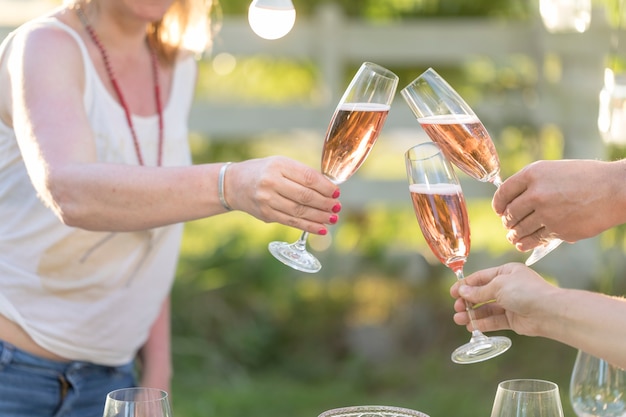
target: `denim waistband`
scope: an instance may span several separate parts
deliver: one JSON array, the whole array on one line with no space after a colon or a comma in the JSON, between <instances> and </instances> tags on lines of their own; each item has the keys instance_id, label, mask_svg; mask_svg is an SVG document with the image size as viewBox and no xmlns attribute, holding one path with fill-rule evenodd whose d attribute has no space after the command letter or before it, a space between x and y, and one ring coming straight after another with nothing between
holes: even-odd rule
<instances>
[{"instance_id":1,"label":"denim waistband","mask_svg":"<svg viewBox=\"0 0 626 417\"><path fill-rule=\"evenodd\" d=\"M135 386L134 362L119 366L107 366L81 361L57 361L37 356L20 349L9 343L0 340L0 416L25 417L40 415L55 417L101 417L107 393L117 389Z\"/></svg>"},{"instance_id":2,"label":"denim waistband","mask_svg":"<svg viewBox=\"0 0 626 417\"><path fill-rule=\"evenodd\" d=\"M61 373L65 373L69 370L76 369L86 369L88 368L92 370L130 372L133 368L135 363L131 362L120 366L112 366L100 365L84 361L60 361L44 358L30 353L20 349L11 344L0 339L0 368L9 363L19 363L30 366L42 368Z\"/></svg>"}]
</instances>

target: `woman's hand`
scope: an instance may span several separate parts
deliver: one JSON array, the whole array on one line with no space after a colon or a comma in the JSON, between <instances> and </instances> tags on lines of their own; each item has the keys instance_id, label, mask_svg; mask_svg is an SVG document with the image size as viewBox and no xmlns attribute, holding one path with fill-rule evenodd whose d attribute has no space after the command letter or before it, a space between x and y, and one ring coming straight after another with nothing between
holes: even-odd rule
<instances>
[{"instance_id":1,"label":"woman's hand","mask_svg":"<svg viewBox=\"0 0 626 417\"><path fill-rule=\"evenodd\" d=\"M339 188L318 171L299 162L285 157L275 156L261 159L254 159L232 164L228 169L225 178L224 197L232 208L244 211L265 222L276 222L315 234L327 234L326 226L338 222L337 214L341 209L341 205L337 199L340 193Z\"/></svg>"}]
</instances>

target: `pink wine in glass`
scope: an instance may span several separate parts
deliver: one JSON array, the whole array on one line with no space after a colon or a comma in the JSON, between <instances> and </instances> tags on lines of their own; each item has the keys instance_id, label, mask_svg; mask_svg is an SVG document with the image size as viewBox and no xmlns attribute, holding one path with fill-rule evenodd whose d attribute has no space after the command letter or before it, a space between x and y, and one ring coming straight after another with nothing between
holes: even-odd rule
<instances>
[{"instance_id":1,"label":"pink wine in glass","mask_svg":"<svg viewBox=\"0 0 626 417\"><path fill-rule=\"evenodd\" d=\"M414 146L405 152L405 159L410 193L416 217L425 240L433 253L442 263L453 271L459 281L464 279L463 269L470 250L470 227L465 198L459 181L451 164L446 158L440 146L431 140ZM471 305L465 300L472 333L470 341L454 350L450 358L456 363L475 363L491 358L507 350L512 345L508 338L499 336L487 337L476 328L474 312Z\"/></svg>"},{"instance_id":2,"label":"pink wine in glass","mask_svg":"<svg viewBox=\"0 0 626 417\"><path fill-rule=\"evenodd\" d=\"M329 126L323 148L321 163L322 173L336 184L342 183L358 170L366 159L374 145L387 117L390 107L389 105L373 103L348 103L337 108Z\"/></svg>"},{"instance_id":3,"label":"pink wine in glass","mask_svg":"<svg viewBox=\"0 0 626 417\"><path fill-rule=\"evenodd\" d=\"M501 182L499 174L500 164L497 152L488 132L477 116L473 115L434 115L417 119L430 138L439 145L446 156L465 173L471 177L486 182L493 182L497 187Z\"/></svg>"},{"instance_id":4,"label":"pink wine in glass","mask_svg":"<svg viewBox=\"0 0 626 417\"><path fill-rule=\"evenodd\" d=\"M458 93L432 68L428 68L400 92L421 125L433 142L438 143L446 156L450 160L467 175L480 181L490 182L498 188L502 183L499 172L499 161L495 147L488 133L474 112ZM531 255L526 261L526 265L532 265L562 243L561 239L552 238L545 245L535 247Z\"/></svg>"},{"instance_id":5,"label":"pink wine in glass","mask_svg":"<svg viewBox=\"0 0 626 417\"><path fill-rule=\"evenodd\" d=\"M462 269L470 250L470 232L469 221L464 198L461 187L457 184L411 184L409 188L416 216L425 239L435 256L445 265L456 272Z\"/></svg>"},{"instance_id":6,"label":"pink wine in glass","mask_svg":"<svg viewBox=\"0 0 626 417\"><path fill-rule=\"evenodd\" d=\"M364 62L351 81L337 105L327 129L322 152L321 171L329 180L336 184L343 183L358 170L368 156L382 129L394 97L398 81L398 76L384 67L370 62ZM296 242L291 243L278 241L270 242L268 248L272 255L285 264L297 270L309 273L318 272L322 266L318 259L306 249L308 232L304 231Z\"/></svg>"}]
</instances>

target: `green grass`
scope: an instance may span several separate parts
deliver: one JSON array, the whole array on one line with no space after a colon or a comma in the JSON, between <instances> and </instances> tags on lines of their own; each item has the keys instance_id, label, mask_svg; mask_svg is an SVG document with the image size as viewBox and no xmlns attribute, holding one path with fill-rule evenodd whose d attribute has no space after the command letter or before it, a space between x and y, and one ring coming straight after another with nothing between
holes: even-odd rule
<instances>
[{"instance_id":1,"label":"green grass","mask_svg":"<svg viewBox=\"0 0 626 417\"><path fill-rule=\"evenodd\" d=\"M513 340L513 347L500 357L474 365L456 365L449 360L452 350L469 339L469 333L452 322L452 301L447 292L455 276L433 258L423 240L410 206L392 207L381 204L343 213L341 223L333 227L329 249L315 249L325 268L314 276L291 270L271 257L266 250L269 240L296 240L298 232L282 225L264 224L238 212L187 224L178 274L172 293L172 317L174 376L172 390L175 417L317 417L323 410L350 405L381 404L414 408L434 417L489 416L498 381L517 378L539 378L559 383L566 417L575 416L566 397L576 350L547 339L530 338L503 332ZM491 211L490 201L474 200L468 201L473 230L472 251L466 270L470 271L521 258L505 240L500 220ZM198 141L194 146L196 163L209 160L236 160L255 156L255 147L267 146L254 142L245 147ZM277 153L276 149L264 148L263 154Z\"/></svg>"},{"instance_id":2,"label":"green grass","mask_svg":"<svg viewBox=\"0 0 626 417\"><path fill-rule=\"evenodd\" d=\"M173 400L176 417L268 416L315 417L326 409L350 405L381 404L408 407L427 413L432 417L460 415L485 416L489 414L498 381L516 378L534 378L550 380L560 384L566 416L571 414L567 398L569 379L576 350L546 339L528 338L505 332L515 342L510 351L497 358L475 365L458 365L450 362L450 354L455 347L469 339L469 333L452 322L452 303L447 290L455 278L445 267L420 255L428 253L426 248L415 250L409 234L401 230L404 221L393 221L396 215L390 212L385 216L375 211L371 215L375 220L356 217L352 222L362 222L373 229L368 238L346 248L339 244L323 254L324 269L317 275L298 273L282 265L266 253L266 243L275 235L291 233L285 227L261 225L236 214L193 223L187 227L178 277L172 293L174 367ZM403 244L390 247L386 233L399 239L407 239ZM354 232L365 226L343 225Z\"/></svg>"},{"instance_id":3,"label":"green grass","mask_svg":"<svg viewBox=\"0 0 626 417\"><path fill-rule=\"evenodd\" d=\"M352 405L379 404L407 407L422 411L433 417L456 415L485 416L489 414L498 381L516 378L535 378L551 380L559 384L566 416L573 416L567 397L570 370L574 360L575 351L545 340L523 340L516 338L512 350L491 361L472 365L455 365L449 359L449 347L439 349L435 347L413 357L398 358L376 363L354 360L336 364L332 370L322 364L318 375L303 375L290 369L278 368L250 373L242 369L234 369L216 378L216 370L207 363L203 366L187 366L184 356L176 356L177 371L173 392L175 417L214 416L245 417L252 415L256 417L315 417L326 409ZM317 368L316 358L312 356L301 366L313 369Z\"/></svg>"}]
</instances>

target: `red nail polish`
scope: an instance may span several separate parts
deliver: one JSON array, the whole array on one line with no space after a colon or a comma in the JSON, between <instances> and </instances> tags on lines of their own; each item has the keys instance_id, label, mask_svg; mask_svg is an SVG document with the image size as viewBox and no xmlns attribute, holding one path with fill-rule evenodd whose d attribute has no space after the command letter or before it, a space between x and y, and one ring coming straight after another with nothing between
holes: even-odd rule
<instances>
[{"instance_id":1,"label":"red nail polish","mask_svg":"<svg viewBox=\"0 0 626 417\"><path fill-rule=\"evenodd\" d=\"M340 195L340 190L338 189L336 189L332 196L332 198L338 198Z\"/></svg>"},{"instance_id":2,"label":"red nail polish","mask_svg":"<svg viewBox=\"0 0 626 417\"><path fill-rule=\"evenodd\" d=\"M334 213L338 213L341 209L342 208L341 204L338 203L336 204L332 207L332 212Z\"/></svg>"},{"instance_id":3,"label":"red nail polish","mask_svg":"<svg viewBox=\"0 0 626 417\"><path fill-rule=\"evenodd\" d=\"M318 234L323 236L327 234L327 229L323 228L319 230Z\"/></svg>"},{"instance_id":4,"label":"red nail polish","mask_svg":"<svg viewBox=\"0 0 626 417\"><path fill-rule=\"evenodd\" d=\"M335 224L338 220L338 216L334 214L330 216L329 221L331 224Z\"/></svg>"}]
</instances>

